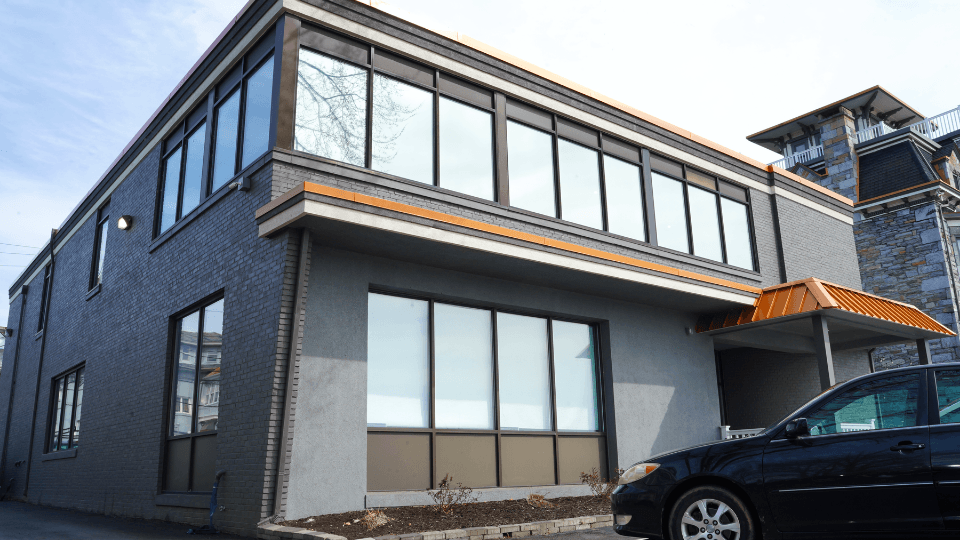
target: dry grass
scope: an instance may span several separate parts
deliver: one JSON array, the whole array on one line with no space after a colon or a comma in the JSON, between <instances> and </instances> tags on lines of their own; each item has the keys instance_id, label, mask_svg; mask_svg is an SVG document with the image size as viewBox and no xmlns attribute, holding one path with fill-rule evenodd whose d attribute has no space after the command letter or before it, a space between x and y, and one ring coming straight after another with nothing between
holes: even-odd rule
<instances>
[{"instance_id":1,"label":"dry grass","mask_svg":"<svg viewBox=\"0 0 960 540\"><path fill-rule=\"evenodd\" d=\"M589 473L581 472L580 477L582 483L588 484L594 496L599 499L606 500L610 500L611 494L617 487L620 475L623 473L623 469L616 469L616 473L614 477L607 479L602 478L598 470L595 466Z\"/></svg>"},{"instance_id":2,"label":"dry grass","mask_svg":"<svg viewBox=\"0 0 960 540\"><path fill-rule=\"evenodd\" d=\"M458 508L468 504L476 502L477 498L472 495L472 489L457 483L455 488L453 485L453 477L450 475L446 475L441 481L438 489L433 491L431 495L435 503L433 508L443 514L450 514Z\"/></svg>"}]
</instances>

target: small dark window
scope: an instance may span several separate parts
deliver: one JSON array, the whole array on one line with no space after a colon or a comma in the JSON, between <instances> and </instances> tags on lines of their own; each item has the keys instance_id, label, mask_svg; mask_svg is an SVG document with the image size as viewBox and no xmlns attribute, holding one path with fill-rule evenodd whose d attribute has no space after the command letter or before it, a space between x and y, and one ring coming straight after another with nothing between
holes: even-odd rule
<instances>
[{"instance_id":1,"label":"small dark window","mask_svg":"<svg viewBox=\"0 0 960 540\"><path fill-rule=\"evenodd\" d=\"M46 307L47 307L49 293L50 283L51 265L49 264L45 266L43 274L43 279L41 293L41 301L38 321L37 332L41 332L44 328L45 324Z\"/></svg>"},{"instance_id":2,"label":"small dark window","mask_svg":"<svg viewBox=\"0 0 960 540\"><path fill-rule=\"evenodd\" d=\"M223 299L180 317L176 322L172 392L170 408L170 423L167 437L163 481L164 491L179 492L209 492L213 483L219 410L223 316Z\"/></svg>"},{"instance_id":3,"label":"small dark window","mask_svg":"<svg viewBox=\"0 0 960 540\"><path fill-rule=\"evenodd\" d=\"M89 288L92 289L101 284L102 280L107 236L109 228L109 202L99 209L97 217L91 274Z\"/></svg>"},{"instance_id":4,"label":"small dark window","mask_svg":"<svg viewBox=\"0 0 960 540\"><path fill-rule=\"evenodd\" d=\"M52 386L48 452L53 452L71 449L79 446L80 421L85 371L82 366L54 379Z\"/></svg>"}]
</instances>

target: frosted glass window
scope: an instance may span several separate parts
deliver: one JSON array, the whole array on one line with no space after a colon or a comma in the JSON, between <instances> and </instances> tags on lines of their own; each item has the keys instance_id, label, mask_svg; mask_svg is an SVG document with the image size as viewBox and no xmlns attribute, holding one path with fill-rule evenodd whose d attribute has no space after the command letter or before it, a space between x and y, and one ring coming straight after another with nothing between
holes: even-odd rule
<instances>
[{"instance_id":1,"label":"frosted glass window","mask_svg":"<svg viewBox=\"0 0 960 540\"><path fill-rule=\"evenodd\" d=\"M603 229L601 196L600 191L599 156L598 152L561 139L558 144L559 157L561 207L561 216L564 220L599 229Z\"/></svg>"},{"instance_id":2,"label":"frosted glass window","mask_svg":"<svg viewBox=\"0 0 960 540\"><path fill-rule=\"evenodd\" d=\"M754 269L749 225L746 205L721 197L721 208L723 216L724 230L724 237L728 264L747 269Z\"/></svg>"},{"instance_id":3,"label":"frosted glass window","mask_svg":"<svg viewBox=\"0 0 960 540\"><path fill-rule=\"evenodd\" d=\"M273 81L273 58L270 58L247 80L244 113L242 165L241 170L269 149L269 139Z\"/></svg>"},{"instance_id":4,"label":"frosted glass window","mask_svg":"<svg viewBox=\"0 0 960 540\"><path fill-rule=\"evenodd\" d=\"M181 159L181 149L178 149L165 160L164 184L161 205L161 218L160 231L163 232L177 221L177 201L179 190L179 186Z\"/></svg>"},{"instance_id":5,"label":"frosted glass window","mask_svg":"<svg viewBox=\"0 0 960 540\"><path fill-rule=\"evenodd\" d=\"M551 430L552 424L547 322L543 319L502 313L497 313L500 424L502 430Z\"/></svg>"},{"instance_id":6,"label":"frosted glass window","mask_svg":"<svg viewBox=\"0 0 960 540\"><path fill-rule=\"evenodd\" d=\"M236 156L239 125L240 92L236 91L233 95L218 106L216 113L216 133L212 187L214 191L223 185L236 174Z\"/></svg>"},{"instance_id":7,"label":"frosted glass window","mask_svg":"<svg viewBox=\"0 0 960 540\"><path fill-rule=\"evenodd\" d=\"M556 217L553 153L553 139L551 135L508 120L508 164L510 205L515 207Z\"/></svg>"},{"instance_id":8,"label":"frosted glass window","mask_svg":"<svg viewBox=\"0 0 960 540\"><path fill-rule=\"evenodd\" d=\"M653 189L656 209L655 215L658 245L683 252L689 252L684 200L682 183L654 172L652 176Z\"/></svg>"},{"instance_id":9,"label":"frosted glass window","mask_svg":"<svg viewBox=\"0 0 960 540\"><path fill-rule=\"evenodd\" d=\"M439 106L440 112L440 151L440 169L439 186L488 200L494 200L493 141L493 114L441 97Z\"/></svg>"},{"instance_id":10,"label":"frosted glass window","mask_svg":"<svg viewBox=\"0 0 960 540\"><path fill-rule=\"evenodd\" d=\"M367 426L424 428L429 427L430 377L429 332L429 314L428 303L424 301L370 293L368 308Z\"/></svg>"},{"instance_id":11,"label":"frosted glass window","mask_svg":"<svg viewBox=\"0 0 960 540\"><path fill-rule=\"evenodd\" d=\"M366 142L368 77L367 70L302 48L299 55L294 149L363 167L365 163Z\"/></svg>"},{"instance_id":12,"label":"frosted glass window","mask_svg":"<svg viewBox=\"0 0 960 540\"><path fill-rule=\"evenodd\" d=\"M434 309L436 408L435 419L437 428L494 429L493 374L493 346L492 315L490 311L436 303Z\"/></svg>"},{"instance_id":13,"label":"frosted glass window","mask_svg":"<svg viewBox=\"0 0 960 540\"><path fill-rule=\"evenodd\" d=\"M642 195L642 173L640 167L606 155L603 157L608 220L608 227L610 232L640 240L645 240L645 225Z\"/></svg>"},{"instance_id":14,"label":"frosted glass window","mask_svg":"<svg viewBox=\"0 0 960 540\"><path fill-rule=\"evenodd\" d=\"M373 129L373 169L405 178L429 184L433 183L434 151L433 136L434 126L433 93L378 74L374 78Z\"/></svg>"},{"instance_id":15,"label":"frosted glass window","mask_svg":"<svg viewBox=\"0 0 960 540\"><path fill-rule=\"evenodd\" d=\"M556 385L557 418L558 430L583 431L598 431L598 400L596 378L596 364L594 338L592 329L589 325L558 321L553 321L553 339Z\"/></svg>"},{"instance_id":16,"label":"frosted glass window","mask_svg":"<svg viewBox=\"0 0 960 540\"><path fill-rule=\"evenodd\" d=\"M184 177L181 216L185 215L198 206L202 197L202 181L203 161L206 130L205 122L188 137L186 145L186 161L184 169Z\"/></svg>"},{"instance_id":17,"label":"frosted glass window","mask_svg":"<svg viewBox=\"0 0 960 540\"><path fill-rule=\"evenodd\" d=\"M698 256L721 262L723 261L718 210L717 209L717 194L691 186L687 189L690 205L690 216L692 231L694 254Z\"/></svg>"}]
</instances>

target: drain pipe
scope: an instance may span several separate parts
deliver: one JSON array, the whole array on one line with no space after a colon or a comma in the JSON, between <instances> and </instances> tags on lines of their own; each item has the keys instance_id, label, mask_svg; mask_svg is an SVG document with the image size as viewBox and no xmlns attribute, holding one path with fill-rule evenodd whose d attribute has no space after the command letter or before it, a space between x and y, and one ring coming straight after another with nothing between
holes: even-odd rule
<instances>
[{"instance_id":1,"label":"drain pipe","mask_svg":"<svg viewBox=\"0 0 960 540\"><path fill-rule=\"evenodd\" d=\"M873 357L873 353L876 349L876 347L868 350L868 357L869 363L870 373L875 373L876 371Z\"/></svg>"},{"instance_id":2,"label":"drain pipe","mask_svg":"<svg viewBox=\"0 0 960 540\"><path fill-rule=\"evenodd\" d=\"M218 487L221 477L225 475L227 471L225 470L221 470L216 473L211 495L209 519L209 524L203 526L198 529L189 529L186 534L193 535L213 535L220 534L220 531L214 526L213 519L215 513L218 507L217 500L217 495Z\"/></svg>"},{"instance_id":3,"label":"drain pipe","mask_svg":"<svg viewBox=\"0 0 960 540\"><path fill-rule=\"evenodd\" d=\"M21 341L24 315L29 287L26 285L21 286L21 307L18 319L18 325L15 331L17 333L12 362L12 374L9 398L4 433L2 453L0 453L0 485L5 475L5 466L7 459L7 454L15 391L16 387L18 370L18 359ZM0 501L12 487L15 477L10 478L9 483L6 489L0 497Z\"/></svg>"}]
</instances>

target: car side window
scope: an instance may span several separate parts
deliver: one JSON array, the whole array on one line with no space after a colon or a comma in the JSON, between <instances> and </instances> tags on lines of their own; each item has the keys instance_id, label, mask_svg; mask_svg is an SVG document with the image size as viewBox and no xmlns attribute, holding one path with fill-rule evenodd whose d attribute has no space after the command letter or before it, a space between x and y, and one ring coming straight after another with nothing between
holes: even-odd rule
<instances>
[{"instance_id":1,"label":"car side window","mask_svg":"<svg viewBox=\"0 0 960 540\"><path fill-rule=\"evenodd\" d=\"M820 435L917 426L918 398L920 383L920 373L902 375L870 380L854 387L831 399L818 410L806 416L811 435Z\"/></svg>"},{"instance_id":2,"label":"car side window","mask_svg":"<svg viewBox=\"0 0 960 540\"><path fill-rule=\"evenodd\" d=\"M936 372L937 391L939 415L941 424L954 423L960 423L960 370L943 370Z\"/></svg>"}]
</instances>

